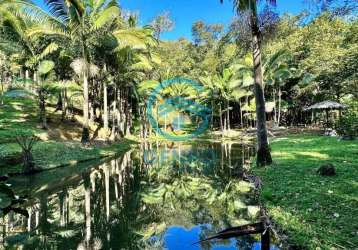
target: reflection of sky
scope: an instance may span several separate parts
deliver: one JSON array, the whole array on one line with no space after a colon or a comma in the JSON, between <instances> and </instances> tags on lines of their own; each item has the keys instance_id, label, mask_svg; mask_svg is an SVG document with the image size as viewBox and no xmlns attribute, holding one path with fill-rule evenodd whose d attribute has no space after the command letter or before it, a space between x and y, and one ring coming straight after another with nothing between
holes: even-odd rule
<instances>
[{"instance_id":1,"label":"reflection of sky","mask_svg":"<svg viewBox=\"0 0 358 250\"><path fill-rule=\"evenodd\" d=\"M201 230L200 226L195 226L188 230L182 227L177 226L173 226L168 229L165 233L164 238L165 249L172 250L200 250L201 248L200 244L192 244L200 240L200 236ZM232 238L228 244L228 240L224 243L220 243L220 241L214 243L212 240L212 250L236 250L237 248L236 246L237 240ZM252 249L253 250L260 250L260 243L254 243ZM271 247L271 250L279 250L275 247Z\"/></svg>"}]
</instances>

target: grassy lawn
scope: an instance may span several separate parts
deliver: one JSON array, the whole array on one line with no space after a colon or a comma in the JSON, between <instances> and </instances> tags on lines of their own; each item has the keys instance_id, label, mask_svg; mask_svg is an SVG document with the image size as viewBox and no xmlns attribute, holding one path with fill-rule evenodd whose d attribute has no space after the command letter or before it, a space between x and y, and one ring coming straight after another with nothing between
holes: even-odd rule
<instances>
[{"instance_id":1,"label":"grassy lawn","mask_svg":"<svg viewBox=\"0 0 358 250\"><path fill-rule=\"evenodd\" d=\"M288 237L288 243L296 249L355 249L358 245L358 226L357 222L358 214L358 141L340 141L333 137L298 135L282 138L278 138L272 141L272 152L274 160L273 166L263 169L254 169L255 173L261 177L263 181L262 199L270 214L280 230ZM322 177L316 173L317 168L326 163L331 163L336 167L337 175L332 177Z\"/></svg>"},{"instance_id":2,"label":"grassy lawn","mask_svg":"<svg viewBox=\"0 0 358 250\"><path fill-rule=\"evenodd\" d=\"M15 131L30 131L35 134L41 133L41 130L37 128L38 123L37 110L37 104L34 99L30 98L25 91L14 90L14 91L7 92L4 98L4 105L0 106L0 143L14 142L15 138Z\"/></svg>"},{"instance_id":3,"label":"grassy lawn","mask_svg":"<svg viewBox=\"0 0 358 250\"><path fill-rule=\"evenodd\" d=\"M66 125L57 126L56 120L60 119L60 113L53 113L52 109L48 107L49 126L49 130L43 130L38 127L37 105L36 100L31 98L21 90L14 90L6 93L3 106L0 106L0 175L21 172L21 148L15 141L15 130L18 134L24 131L30 131L40 137L40 141L36 143L33 149L33 154L36 166L40 169L50 169L62 166L75 164L81 162L115 155L127 151L134 142L125 138L119 143L108 145L104 143L94 145L90 147L83 147L81 143L72 138L80 137L81 125L77 123L70 123Z\"/></svg>"}]
</instances>

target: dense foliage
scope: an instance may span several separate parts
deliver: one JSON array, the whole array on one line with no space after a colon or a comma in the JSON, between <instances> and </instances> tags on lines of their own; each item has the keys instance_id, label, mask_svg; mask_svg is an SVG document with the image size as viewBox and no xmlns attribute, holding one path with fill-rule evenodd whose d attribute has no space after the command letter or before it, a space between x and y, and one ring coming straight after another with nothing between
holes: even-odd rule
<instances>
[{"instance_id":1,"label":"dense foliage","mask_svg":"<svg viewBox=\"0 0 358 250\"><path fill-rule=\"evenodd\" d=\"M55 101L65 120L76 110L84 110L84 127L88 119L90 124L102 124L104 130L103 135L113 139L134 132L144 136L152 135L152 129L146 118L146 97L153 87L153 81L157 83L176 76L187 77L202 83L207 90L200 98L200 102L212 107L212 128L218 127L223 131L236 127L254 126L256 121L253 70L253 63L250 50L250 34L244 24L246 19L241 14L226 30L222 24L207 24L201 20L192 25L193 42L183 38L173 41L159 41L160 33L172 30L174 25L167 12L154 19L150 26L138 27L136 15L122 13L119 4L98 2L77 4L71 3L70 9L62 8L62 1L49 1L51 16L31 3L11 2L1 3L1 11L8 13L1 17L0 57L2 93L8 88L25 87L37 94L40 101L39 114L46 129L46 102ZM358 23L354 17L355 5L339 5L330 4L317 11L296 16L285 15L280 17L270 8L264 8L259 16L263 37L262 43L264 80L267 117L277 126L303 123L309 121L311 114L303 111L304 107L319 101L330 100L346 103L358 97L357 68L358 57L357 38ZM53 71L43 74L40 68L47 62L53 65ZM68 12L72 8L77 10L78 18Z\"/></svg>"}]
</instances>

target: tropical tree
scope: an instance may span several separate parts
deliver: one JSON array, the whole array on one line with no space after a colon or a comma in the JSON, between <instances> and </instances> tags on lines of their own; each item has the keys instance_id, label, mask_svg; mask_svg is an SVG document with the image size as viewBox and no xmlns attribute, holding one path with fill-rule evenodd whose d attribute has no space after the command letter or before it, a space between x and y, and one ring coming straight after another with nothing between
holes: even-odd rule
<instances>
[{"instance_id":1,"label":"tropical tree","mask_svg":"<svg viewBox=\"0 0 358 250\"><path fill-rule=\"evenodd\" d=\"M163 32L167 32L172 31L174 27L174 23L170 18L169 12L164 12L164 13L159 15L152 21L150 25L152 26L155 32L155 33L156 38L159 42L160 36Z\"/></svg>"},{"instance_id":2,"label":"tropical tree","mask_svg":"<svg viewBox=\"0 0 358 250\"><path fill-rule=\"evenodd\" d=\"M292 56L287 50L283 49L278 51L268 58L265 62L263 66L264 73L264 77L267 85L271 86L273 91L272 95L273 99L274 107L274 122L278 127L280 123L281 114L282 94L282 88L285 84L287 79L293 75L295 68L289 66L289 63L292 58ZM278 96L278 108L276 108L276 96Z\"/></svg>"},{"instance_id":3,"label":"tropical tree","mask_svg":"<svg viewBox=\"0 0 358 250\"><path fill-rule=\"evenodd\" d=\"M90 59L89 45L91 40L97 35L98 30L108 25L113 24L114 20L119 16L120 10L116 2L100 1L81 1L71 0L67 1L61 0L48 0L46 2L53 16L58 19L55 26L46 24L39 26L32 30L31 34L42 33L42 34L55 35L70 38L73 43L80 45L81 55L85 63L86 69L83 74L83 120L82 143L89 143L89 90L88 75Z\"/></svg>"},{"instance_id":4,"label":"tropical tree","mask_svg":"<svg viewBox=\"0 0 358 250\"><path fill-rule=\"evenodd\" d=\"M47 130L46 111L46 102L47 94L49 93L51 86L50 80L53 80L53 76L54 61L45 60L40 63L38 67L39 81L38 88L40 117L40 121L42 121L42 127Z\"/></svg>"},{"instance_id":5,"label":"tropical tree","mask_svg":"<svg viewBox=\"0 0 358 250\"><path fill-rule=\"evenodd\" d=\"M248 13L249 17L248 25L250 26L252 38L253 59L254 65L254 75L255 97L256 106L257 126L257 139L258 143L257 156L257 165L262 166L271 164L272 160L269 146L268 141L266 122L265 102L263 77L261 57L261 32L259 27L258 12L258 1L246 0L233 0L234 7L239 14L244 12ZM266 0L270 4L274 4L277 2L274 0ZM222 2L224 0L219 0Z\"/></svg>"}]
</instances>

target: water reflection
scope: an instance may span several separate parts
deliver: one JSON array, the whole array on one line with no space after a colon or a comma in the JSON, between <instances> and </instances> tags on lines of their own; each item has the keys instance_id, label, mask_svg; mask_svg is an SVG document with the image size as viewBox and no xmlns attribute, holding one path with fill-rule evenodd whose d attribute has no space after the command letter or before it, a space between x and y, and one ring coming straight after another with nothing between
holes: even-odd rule
<instances>
[{"instance_id":1,"label":"water reflection","mask_svg":"<svg viewBox=\"0 0 358 250\"><path fill-rule=\"evenodd\" d=\"M193 243L209 236L227 227L240 225L256 220L259 210L253 197L251 184L241 180L243 165L248 164L254 151L251 147L234 144L201 144L189 145L177 143L163 144L142 144L137 149L129 151L119 158L100 163L94 163L90 168L87 163L71 168L54 170L38 174L30 179L26 177L19 177L11 180L17 192L29 195L29 199L25 205L29 213L29 218L11 213L2 220L2 238L6 247L21 246L25 249L201 249L254 249L259 247L254 239L249 237L224 241L204 242L193 246Z\"/></svg>"}]
</instances>

